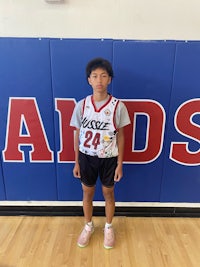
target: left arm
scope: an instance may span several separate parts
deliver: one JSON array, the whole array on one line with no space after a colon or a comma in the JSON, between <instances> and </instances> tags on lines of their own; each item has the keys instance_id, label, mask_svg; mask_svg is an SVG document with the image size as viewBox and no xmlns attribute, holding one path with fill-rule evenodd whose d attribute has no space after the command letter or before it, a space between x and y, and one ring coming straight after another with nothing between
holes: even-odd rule
<instances>
[{"instance_id":1,"label":"left arm","mask_svg":"<svg viewBox=\"0 0 200 267\"><path fill-rule=\"evenodd\" d=\"M115 171L114 181L117 182L119 182L121 179L123 175L123 163L124 147L124 128L122 127L123 128L119 128L117 136L118 150L118 164Z\"/></svg>"}]
</instances>

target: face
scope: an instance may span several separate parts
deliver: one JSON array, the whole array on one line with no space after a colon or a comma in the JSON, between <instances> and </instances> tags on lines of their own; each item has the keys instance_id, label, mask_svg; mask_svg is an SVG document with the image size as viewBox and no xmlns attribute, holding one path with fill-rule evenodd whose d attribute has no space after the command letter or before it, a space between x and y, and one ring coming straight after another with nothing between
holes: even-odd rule
<instances>
[{"instance_id":1,"label":"face","mask_svg":"<svg viewBox=\"0 0 200 267\"><path fill-rule=\"evenodd\" d=\"M91 85L95 93L96 92L102 93L108 90L107 89L107 88L111 81L111 77L108 74L106 70L99 68L97 68L91 72L90 77L88 79L89 84Z\"/></svg>"}]
</instances>

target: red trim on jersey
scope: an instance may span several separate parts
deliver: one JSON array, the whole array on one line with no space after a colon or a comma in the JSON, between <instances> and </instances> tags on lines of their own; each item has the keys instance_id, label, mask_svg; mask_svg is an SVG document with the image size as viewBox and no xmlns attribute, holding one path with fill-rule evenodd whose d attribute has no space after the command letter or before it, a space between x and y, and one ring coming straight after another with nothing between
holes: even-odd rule
<instances>
[{"instance_id":1,"label":"red trim on jersey","mask_svg":"<svg viewBox=\"0 0 200 267\"><path fill-rule=\"evenodd\" d=\"M119 103L119 100L117 100L117 104L116 104L113 116L113 124L116 130L118 130L118 128L116 126L116 113L117 107Z\"/></svg>"},{"instance_id":2,"label":"red trim on jersey","mask_svg":"<svg viewBox=\"0 0 200 267\"><path fill-rule=\"evenodd\" d=\"M85 108L86 97L83 102L82 112L82 116L83 116Z\"/></svg>"},{"instance_id":3,"label":"red trim on jersey","mask_svg":"<svg viewBox=\"0 0 200 267\"><path fill-rule=\"evenodd\" d=\"M109 95L109 98L107 102L101 107L99 108L101 109L97 109L94 101L93 94L91 97L91 101L94 108L95 112L99 112L111 101L112 97L112 95Z\"/></svg>"}]
</instances>

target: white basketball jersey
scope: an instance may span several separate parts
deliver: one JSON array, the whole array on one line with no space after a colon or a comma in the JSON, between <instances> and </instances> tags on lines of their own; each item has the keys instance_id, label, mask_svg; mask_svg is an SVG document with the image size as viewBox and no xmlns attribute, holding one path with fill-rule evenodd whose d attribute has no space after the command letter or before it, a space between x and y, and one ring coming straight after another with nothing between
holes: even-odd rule
<instances>
[{"instance_id":1,"label":"white basketball jersey","mask_svg":"<svg viewBox=\"0 0 200 267\"><path fill-rule=\"evenodd\" d=\"M93 96L90 95L86 97L84 101L82 118L80 130L79 142L79 150L83 153L93 156L97 156L100 158L108 158L117 156L118 154L117 137L116 139L117 131L115 124L115 113L119 100L114 97L110 95L108 100L101 108L97 109L93 100Z\"/></svg>"}]
</instances>

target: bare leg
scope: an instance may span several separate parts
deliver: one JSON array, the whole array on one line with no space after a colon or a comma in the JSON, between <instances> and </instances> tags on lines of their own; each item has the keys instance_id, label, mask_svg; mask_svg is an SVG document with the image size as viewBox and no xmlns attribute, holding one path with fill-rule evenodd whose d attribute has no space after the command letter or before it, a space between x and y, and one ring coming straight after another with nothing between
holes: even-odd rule
<instances>
[{"instance_id":1,"label":"bare leg","mask_svg":"<svg viewBox=\"0 0 200 267\"><path fill-rule=\"evenodd\" d=\"M82 184L83 192L83 209L85 221L86 223L91 222L92 218L93 210L93 199L95 191L95 187L90 187L83 185Z\"/></svg>"},{"instance_id":2,"label":"bare leg","mask_svg":"<svg viewBox=\"0 0 200 267\"><path fill-rule=\"evenodd\" d=\"M83 209L85 221L85 225L80 235L79 236L77 243L79 247L84 247L88 245L90 238L94 230L94 228L92 224L90 226L89 222L92 222L93 204L93 200L95 189L95 187L90 187L83 185L82 184L83 192Z\"/></svg>"},{"instance_id":3,"label":"bare leg","mask_svg":"<svg viewBox=\"0 0 200 267\"><path fill-rule=\"evenodd\" d=\"M106 205L105 203L106 222L110 224L112 223L112 220L114 216L115 208L115 203L114 190L114 186L110 188L108 188L104 186L102 186L102 189Z\"/></svg>"}]
</instances>

